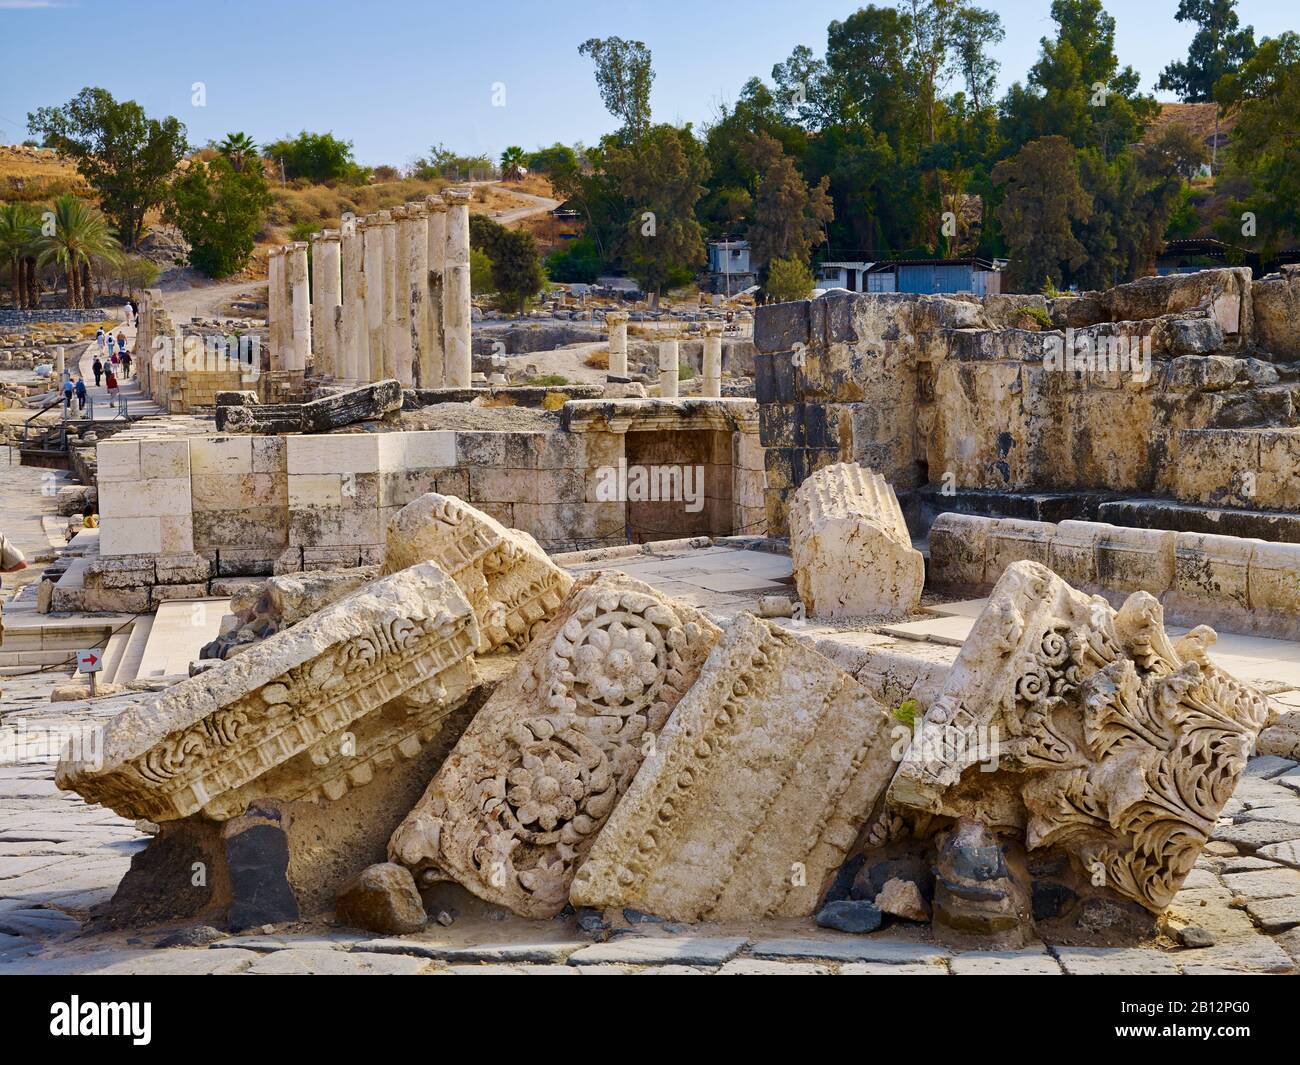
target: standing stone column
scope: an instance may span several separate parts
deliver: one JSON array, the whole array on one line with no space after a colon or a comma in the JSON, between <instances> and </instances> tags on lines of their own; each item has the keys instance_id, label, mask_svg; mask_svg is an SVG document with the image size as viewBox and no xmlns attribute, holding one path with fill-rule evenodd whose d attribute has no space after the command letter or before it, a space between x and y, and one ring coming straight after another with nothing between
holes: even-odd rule
<instances>
[{"instance_id":1,"label":"standing stone column","mask_svg":"<svg viewBox=\"0 0 1300 1065\"><path fill-rule=\"evenodd\" d=\"M319 376L327 376L336 379L346 376L339 361L341 314L341 246L340 231L326 228L318 234L313 253L313 333L317 354L317 372Z\"/></svg>"},{"instance_id":2,"label":"standing stone column","mask_svg":"<svg viewBox=\"0 0 1300 1065\"><path fill-rule=\"evenodd\" d=\"M402 331L397 320L398 293L397 280L398 245L397 226L394 211L385 210L380 212L383 247L384 302L383 307L384 342L383 355L383 378L388 379L397 379L398 354Z\"/></svg>"},{"instance_id":3,"label":"standing stone column","mask_svg":"<svg viewBox=\"0 0 1300 1065\"><path fill-rule=\"evenodd\" d=\"M394 317L392 321L395 355L396 377L405 388L413 385L412 353L412 334L410 310L410 269L411 219L407 207L399 205L392 209L395 236L394 289Z\"/></svg>"},{"instance_id":4,"label":"standing stone column","mask_svg":"<svg viewBox=\"0 0 1300 1065\"><path fill-rule=\"evenodd\" d=\"M384 379L384 353L386 344L384 266L384 226L387 219L385 211L365 217L361 226L364 239L364 276L365 304L368 338L368 365L363 366L363 381L376 382Z\"/></svg>"},{"instance_id":5,"label":"standing stone column","mask_svg":"<svg viewBox=\"0 0 1300 1065\"><path fill-rule=\"evenodd\" d=\"M428 210L423 202L414 202L406 204L407 226L407 240L406 249L408 282L407 297L409 324L411 384L431 388L422 377L429 337L429 324L426 311L428 264Z\"/></svg>"},{"instance_id":6,"label":"standing stone column","mask_svg":"<svg viewBox=\"0 0 1300 1065\"><path fill-rule=\"evenodd\" d=\"M444 340L447 387L470 388L472 378L470 254L469 207L471 192L467 189L450 189L443 192L443 200L448 203L446 229L447 233L446 258L444 273Z\"/></svg>"},{"instance_id":7,"label":"standing stone column","mask_svg":"<svg viewBox=\"0 0 1300 1065\"><path fill-rule=\"evenodd\" d=\"M721 396L722 350L722 323L714 322L705 322L704 327L702 366L702 396L716 399Z\"/></svg>"},{"instance_id":8,"label":"standing stone column","mask_svg":"<svg viewBox=\"0 0 1300 1065\"><path fill-rule=\"evenodd\" d=\"M679 362L679 345L676 340L664 341L659 344L659 360L660 398L678 398Z\"/></svg>"},{"instance_id":9,"label":"standing stone column","mask_svg":"<svg viewBox=\"0 0 1300 1065\"><path fill-rule=\"evenodd\" d=\"M342 315L340 362L342 376L350 382L359 384L369 380L368 339L365 317L363 258L364 239L354 216L343 219L341 231Z\"/></svg>"},{"instance_id":10,"label":"standing stone column","mask_svg":"<svg viewBox=\"0 0 1300 1065\"><path fill-rule=\"evenodd\" d=\"M629 316L626 312L611 311L606 314L605 319L608 335L608 349L609 353L607 377L626 379L628 374L627 353L627 328Z\"/></svg>"},{"instance_id":11,"label":"standing stone column","mask_svg":"<svg viewBox=\"0 0 1300 1065\"><path fill-rule=\"evenodd\" d=\"M311 354L311 311L307 249L307 242L293 242L287 254L287 275L291 290L292 312L292 341L290 370L299 373L305 371Z\"/></svg>"},{"instance_id":12,"label":"standing stone column","mask_svg":"<svg viewBox=\"0 0 1300 1065\"><path fill-rule=\"evenodd\" d=\"M428 336L428 346L422 350L421 388L439 388L443 386L445 377L443 326L443 275L446 257L446 205L440 196L426 197L427 218L427 284L425 305Z\"/></svg>"},{"instance_id":13,"label":"standing stone column","mask_svg":"<svg viewBox=\"0 0 1300 1065\"><path fill-rule=\"evenodd\" d=\"M284 254L285 249L281 246L274 246L269 250L267 259L268 271L267 320L270 359L270 370L275 371L283 370L285 354L282 343L283 336L282 329L285 313L282 300L283 276L285 263Z\"/></svg>"}]
</instances>

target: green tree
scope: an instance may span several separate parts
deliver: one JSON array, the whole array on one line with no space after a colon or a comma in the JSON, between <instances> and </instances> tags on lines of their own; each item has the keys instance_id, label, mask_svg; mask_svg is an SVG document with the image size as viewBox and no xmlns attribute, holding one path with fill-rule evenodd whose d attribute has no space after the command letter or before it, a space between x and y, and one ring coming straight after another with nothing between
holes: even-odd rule
<instances>
[{"instance_id":1,"label":"green tree","mask_svg":"<svg viewBox=\"0 0 1300 1065\"><path fill-rule=\"evenodd\" d=\"M764 134L751 137L748 152L751 164L761 176L754 202L754 221L748 228L747 236L758 263L764 264L776 259L794 260L805 263L810 259L813 246L824 239L825 227L834 217L834 209L828 193L829 178L824 176L816 186L810 187L799 173L792 158L785 154L779 141Z\"/></svg>"},{"instance_id":2,"label":"green tree","mask_svg":"<svg viewBox=\"0 0 1300 1065\"><path fill-rule=\"evenodd\" d=\"M1221 78L1235 73L1249 60L1256 50L1253 27L1242 29L1236 10L1236 0L1180 0L1175 19L1181 22L1191 21L1199 27L1190 45L1187 60L1170 63L1163 71L1157 83L1158 89L1177 93L1182 100L1190 102L1205 102L1214 100L1214 87Z\"/></svg>"},{"instance_id":3,"label":"green tree","mask_svg":"<svg viewBox=\"0 0 1300 1065\"><path fill-rule=\"evenodd\" d=\"M805 261L779 258L771 261L768 265L768 275L765 287L765 295L773 302L790 302L810 298L814 285L814 280L811 270Z\"/></svg>"},{"instance_id":4,"label":"green tree","mask_svg":"<svg viewBox=\"0 0 1300 1065\"><path fill-rule=\"evenodd\" d=\"M657 307L660 292L668 282L683 271L703 264L705 252L702 229L694 209L704 192L710 168L702 147L689 126L656 125L647 130L638 143L625 146L606 144L606 168L623 197L633 207L624 224L620 253L630 273L650 296L652 305Z\"/></svg>"},{"instance_id":5,"label":"green tree","mask_svg":"<svg viewBox=\"0 0 1300 1065\"><path fill-rule=\"evenodd\" d=\"M172 116L159 120L149 118L135 101L117 102L107 90L87 87L63 107L43 107L27 115L30 132L43 135L45 145L76 161L78 172L96 190L102 208L128 248L134 248L142 234L146 212L164 201L168 179L188 149L185 126Z\"/></svg>"},{"instance_id":6,"label":"green tree","mask_svg":"<svg viewBox=\"0 0 1300 1065\"><path fill-rule=\"evenodd\" d=\"M586 237L573 241L565 248L550 255L544 263L547 276L553 281L563 283L595 283L604 266L594 242Z\"/></svg>"},{"instance_id":7,"label":"green tree","mask_svg":"<svg viewBox=\"0 0 1300 1065\"><path fill-rule=\"evenodd\" d=\"M36 306L37 300L35 269L40 250L41 220L36 208L28 203L0 205L0 262L8 262L10 269L10 280L15 308L28 308Z\"/></svg>"},{"instance_id":8,"label":"green tree","mask_svg":"<svg viewBox=\"0 0 1300 1065\"><path fill-rule=\"evenodd\" d=\"M526 161L528 168L532 171L545 174L549 174L558 169L569 167L576 167L578 163L578 154L575 149L557 142L553 145L528 154Z\"/></svg>"},{"instance_id":9,"label":"green tree","mask_svg":"<svg viewBox=\"0 0 1300 1065\"><path fill-rule=\"evenodd\" d=\"M265 155L282 163L287 178L304 178L313 182L343 181L358 183L368 180L369 172L355 163L352 142L339 139L328 133L312 133L304 130L295 137L285 137L266 146Z\"/></svg>"},{"instance_id":10,"label":"green tree","mask_svg":"<svg viewBox=\"0 0 1300 1065\"><path fill-rule=\"evenodd\" d=\"M482 251L490 261L491 284L502 307L522 313L527 300L542 290L546 280L535 239L527 232L508 229L485 216L472 215L470 220L471 234L471 248Z\"/></svg>"},{"instance_id":11,"label":"green tree","mask_svg":"<svg viewBox=\"0 0 1300 1065\"><path fill-rule=\"evenodd\" d=\"M254 247L256 234L261 229L270 196L261 160L248 158L240 170L223 154L206 163L196 161L174 184L167 215L179 228L190 245L189 263L211 277L226 277L246 267Z\"/></svg>"},{"instance_id":12,"label":"green tree","mask_svg":"<svg viewBox=\"0 0 1300 1065\"><path fill-rule=\"evenodd\" d=\"M246 161L256 153L257 145L248 135L242 132L231 132L217 146L219 152L229 159L236 172L241 171Z\"/></svg>"},{"instance_id":13,"label":"green tree","mask_svg":"<svg viewBox=\"0 0 1300 1065\"><path fill-rule=\"evenodd\" d=\"M70 194L63 194L53 203L52 223L43 230L38 244L40 264L53 264L63 271L66 280L69 308L89 307L93 298L89 274L92 260L114 263L120 261L120 245L103 213Z\"/></svg>"},{"instance_id":14,"label":"green tree","mask_svg":"<svg viewBox=\"0 0 1300 1065\"><path fill-rule=\"evenodd\" d=\"M1074 234L1074 223L1088 222L1092 213L1091 199L1080 181L1077 152L1065 137L1053 136L1029 142L1011 159L999 163L993 172L994 183L1006 187L1006 194L998 212L1003 232L1012 255L1010 269L1013 291L1036 291L1048 285L1059 285L1087 260L1087 250Z\"/></svg>"},{"instance_id":15,"label":"green tree","mask_svg":"<svg viewBox=\"0 0 1300 1065\"><path fill-rule=\"evenodd\" d=\"M579 46L579 54L592 59L595 64L597 86L606 109L622 122L625 139L638 141L649 127L651 114L649 96L654 77L651 52L641 41L626 41L618 36L603 39L592 37Z\"/></svg>"},{"instance_id":16,"label":"green tree","mask_svg":"<svg viewBox=\"0 0 1300 1065\"><path fill-rule=\"evenodd\" d=\"M1231 199L1218 226L1225 239L1237 242L1258 236L1262 253L1269 256L1300 234L1300 35L1290 32L1262 41L1257 52L1236 74L1224 77L1215 93L1223 107L1239 107L1239 118L1230 149L1229 187L1246 189Z\"/></svg>"},{"instance_id":17,"label":"green tree","mask_svg":"<svg viewBox=\"0 0 1300 1065\"><path fill-rule=\"evenodd\" d=\"M525 160L525 154L523 148L518 146L509 146L502 153L500 161L503 181L517 181L521 179Z\"/></svg>"}]
</instances>

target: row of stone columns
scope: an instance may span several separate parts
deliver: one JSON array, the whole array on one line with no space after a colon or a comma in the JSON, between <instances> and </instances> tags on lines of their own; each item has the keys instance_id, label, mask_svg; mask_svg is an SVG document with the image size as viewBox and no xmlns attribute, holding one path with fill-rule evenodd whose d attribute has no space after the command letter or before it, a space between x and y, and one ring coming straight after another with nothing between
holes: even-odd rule
<instances>
[{"instance_id":1,"label":"row of stone columns","mask_svg":"<svg viewBox=\"0 0 1300 1065\"><path fill-rule=\"evenodd\" d=\"M393 378L408 388L468 387L471 383L470 303L469 190L451 189L440 195L359 218L346 217L338 230L327 229L311 237L311 271L308 277L307 242L272 248L268 258L268 324L271 370L305 371L310 359L316 377L358 384Z\"/></svg>"},{"instance_id":2,"label":"row of stone columns","mask_svg":"<svg viewBox=\"0 0 1300 1065\"><path fill-rule=\"evenodd\" d=\"M722 323L708 322L704 324L701 395L706 398L721 398L722 344ZM628 314L621 312L610 312L606 315L609 355L608 378L627 380L627 330ZM679 392L680 344L675 340L661 342L658 347L660 398L678 398Z\"/></svg>"}]
</instances>

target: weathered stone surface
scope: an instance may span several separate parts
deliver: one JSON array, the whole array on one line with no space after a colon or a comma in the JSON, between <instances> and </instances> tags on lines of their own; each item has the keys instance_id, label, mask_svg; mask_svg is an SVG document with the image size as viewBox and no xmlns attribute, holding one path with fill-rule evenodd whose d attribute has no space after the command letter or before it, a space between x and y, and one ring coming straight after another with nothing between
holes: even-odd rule
<instances>
[{"instance_id":1,"label":"weathered stone surface","mask_svg":"<svg viewBox=\"0 0 1300 1065\"><path fill-rule=\"evenodd\" d=\"M1101 599L1076 592L1044 567L1026 561L1009 567L971 632L938 700L928 709L888 791L891 805L949 817L969 817L991 825L1023 825L1028 850L1063 850L1083 878L1157 913L1165 908L1192 867L1240 777L1253 744L1269 713L1266 698L1217 667L1206 654L1216 635L1202 626L1174 644L1166 637L1160 605L1148 594L1135 592L1118 612ZM999 773L980 772L975 763L994 760Z\"/></svg>"},{"instance_id":2,"label":"weathered stone surface","mask_svg":"<svg viewBox=\"0 0 1300 1065\"><path fill-rule=\"evenodd\" d=\"M821 927L853 934L862 934L875 931L880 928L883 918L882 911L873 903L863 900L838 900L826 904L816 915L816 923Z\"/></svg>"},{"instance_id":3,"label":"weathered stone surface","mask_svg":"<svg viewBox=\"0 0 1300 1065\"><path fill-rule=\"evenodd\" d=\"M344 885L337 898L335 914L341 923L392 935L400 935L417 931L425 925L427 916L412 875L405 867L391 863L380 863L368 867Z\"/></svg>"},{"instance_id":4,"label":"weathered stone surface","mask_svg":"<svg viewBox=\"0 0 1300 1065\"><path fill-rule=\"evenodd\" d=\"M374 420L400 410L402 405L402 388L397 380L384 380L301 404L252 405L241 402L216 408L216 427L219 432L269 434L292 432L318 433L346 427L361 421Z\"/></svg>"},{"instance_id":5,"label":"weathered stone surface","mask_svg":"<svg viewBox=\"0 0 1300 1065\"><path fill-rule=\"evenodd\" d=\"M917 884L911 880L896 878L888 881L876 899L876 905L883 912L911 921L928 922L931 918L931 911Z\"/></svg>"},{"instance_id":6,"label":"weathered stone surface","mask_svg":"<svg viewBox=\"0 0 1300 1065\"><path fill-rule=\"evenodd\" d=\"M491 516L452 496L429 493L404 506L388 526L384 572L392 573L424 561L433 561L457 583L475 611L480 634L479 653L522 649L545 622L553 616L572 587L574 578L554 564L529 533L507 528Z\"/></svg>"},{"instance_id":7,"label":"weathered stone surface","mask_svg":"<svg viewBox=\"0 0 1300 1065\"><path fill-rule=\"evenodd\" d=\"M894 770L892 719L852 677L781 629L752 615L740 614L714 647L698 680L680 703L574 879L571 898L575 905L632 907L675 920L720 920L813 914Z\"/></svg>"},{"instance_id":8,"label":"weathered stone surface","mask_svg":"<svg viewBox=\"0 0 1300 1065\"><path fill-rule=\"evenodd\" d=\"M389 847L390 859L412 868L420 885L442 879L455 880L482 898L507 906L522 916L552 917L567 905L571 879L675 707L696 680L720 630L696 610L660 595L641 582L615 574L597 574L578 582L556 617L527 646L512 677L496 690L435 776L423 798L394 834Z\"/></svg>"},{"instance_id":9,"label":"weathered stone surface","mask_svg":"<svg viewBox=\"0 0 1300 1065\"><path fill-rule=\"evenodd\" d=\"M479 681L471 658L479 636L471 607L457 586L434 565L426 563L376 582L234 658L122 711L106 728L102 758L64 759L58 769L58 784L127 817L166 821L201 811L218 818L236 815L255 798L306 799L322 794L335 799L352 785L369 779L364 766L404 748L417 746ZM405 714L375 713L400 697L405 698ZM267 790L263 777L274 780L274 791Z\"/></svg>"},{"instance_id":10,"label":"weathered stone surface","mask_svg":"<svg viewBox=\"0 0 1300 1065\"><path fill-rule=\"evenodd\" d=\"M909 612L918 606L924 582L924 558L913 546L895 493L884 477L851 462L824 467L809 477L797 489L790 512L791 549L796 587L810 616L828 618Z\"/></svg>"}]
</instances>

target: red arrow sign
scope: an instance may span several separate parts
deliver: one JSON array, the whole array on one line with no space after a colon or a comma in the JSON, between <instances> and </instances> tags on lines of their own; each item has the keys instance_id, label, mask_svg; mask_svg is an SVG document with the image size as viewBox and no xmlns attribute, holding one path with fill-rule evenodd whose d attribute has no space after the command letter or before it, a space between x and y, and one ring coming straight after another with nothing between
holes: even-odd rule
<instances>
[{"instance_id":1,"label":"red arrow sign","mask_svg":"<svg viewBox=\"0 0 1300 1065\"><path fill-rule=\"evenodd\" d=\"M91 673L100 671L102 669L101 658L94 649L79 652L77 658L77 670L81 673Z\"/></svg>"}]
</instances>

